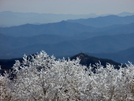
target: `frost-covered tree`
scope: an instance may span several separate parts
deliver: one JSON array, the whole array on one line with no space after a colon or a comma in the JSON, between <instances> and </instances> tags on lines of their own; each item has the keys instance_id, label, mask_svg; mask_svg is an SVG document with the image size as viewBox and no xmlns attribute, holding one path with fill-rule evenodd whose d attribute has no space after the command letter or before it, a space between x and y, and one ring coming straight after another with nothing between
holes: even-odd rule
<instances>
[{"instance_id":1,"label":"frost-covered tree","mask_svg":"<svg viewBox=\"0 0 134 101\"><path fill-rule=\"evenodd\" d=\"M30 57L30 58L25 55L24 55L22 64L20 61L16 61L16 62L13 67L14 71L12 72L16 75L13 80L8 79L9 75L5 73L5 76L0 76L0 100L9 101L134 101L134 67L130 62L125 68L121 68L118 70L114 69L114 65L107 64L106 68L103 68L103 67L100 63L95 65L97 68L96 73L93 73L91 69L95 67L88 66L90 67L83 66L80 64L80 60L78 59L74 60L66 59L62 59L56 60L54 56L48 56L44 51L40 52L40 53Z\"/></svg>"}]
</instances>

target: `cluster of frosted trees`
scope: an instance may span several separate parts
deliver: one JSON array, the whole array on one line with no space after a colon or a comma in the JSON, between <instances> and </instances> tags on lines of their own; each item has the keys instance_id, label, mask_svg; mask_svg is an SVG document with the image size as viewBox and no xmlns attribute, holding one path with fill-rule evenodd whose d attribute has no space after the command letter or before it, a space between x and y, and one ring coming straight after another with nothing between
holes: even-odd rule
<instances>
[{"instance_id":1,"label":"cluster of frosted trees","mask_svg":"<svg viewBox=\"0 0 134 101\"><path fill-rule=\"evenodd\" d=\"M130 62L125 68L121 68L118 70L114 69L114 66L107 64L106 68L102 68L104 67L100 64L96 64L97 69L95 74L91 71L93 67L89 66L88 68L79 64L80 60L79 59L75 60L70 60L62 59L56 60L54 56L49 56L43 51L38 54L29 58L25 55L23 58L23 62L21 63L17 60L13 67L14 69L13 73L17 75L11 81L8 74L5 74L5 76L0 76L0 101L134 101L134 67Z\"/></svg>"}]
</instances>

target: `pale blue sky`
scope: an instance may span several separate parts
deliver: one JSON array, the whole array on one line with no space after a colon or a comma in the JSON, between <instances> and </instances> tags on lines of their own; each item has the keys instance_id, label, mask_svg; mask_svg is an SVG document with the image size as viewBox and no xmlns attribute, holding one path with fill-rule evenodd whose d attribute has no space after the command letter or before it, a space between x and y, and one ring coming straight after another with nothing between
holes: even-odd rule
<instances>
[{"instance_id":1,"label":"pale blue sky","mask_svg":"<svg viewBox=\"0 0 134 101\"><path fill-rule=\"evenodd\" d=\"M134 0L0 0L0 11L6 11L23 12L29 12L42 13L46 13L63 14L88 14L92 13L101 14L106 14L108 13L113 14L117 14L123 12L129 12L134 13Z\"/></svg>"}]
</instances>

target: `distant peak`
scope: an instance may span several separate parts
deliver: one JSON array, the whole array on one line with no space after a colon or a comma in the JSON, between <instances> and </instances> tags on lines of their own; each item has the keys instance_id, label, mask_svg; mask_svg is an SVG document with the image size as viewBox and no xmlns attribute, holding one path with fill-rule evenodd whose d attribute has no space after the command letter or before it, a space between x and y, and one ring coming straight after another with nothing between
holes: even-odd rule
<instances>
[{"instance_id":1,"label":"distant peak","mask_svg":"<svg viewBox=\"0 0 134 101\"><path fill-rule=\"evenodd\" d=\"M76 54L79 56L88 56L86 54L81 52L82 53Z\"/></svg>"},{"instance_id":2,"label":"distant peak","mask_svg":"<svg viewBox=\"0 0 134 101\"><path fill-rule=\"evenodd\" d=\"M67 22L64 20L60 21L63 22Z\"/></svg>"},{"instance_id":3,"label":"distant peak","mask_svg":"<svg viewBox=\"0 0 134 101\"><path fill-rule=\"evenodd\" d=\"M73 58L77 58L78 57L79 58L90 57L84 53L83 54L82 52L78 54L73 57Z\"/></svg>"}]
</instances>

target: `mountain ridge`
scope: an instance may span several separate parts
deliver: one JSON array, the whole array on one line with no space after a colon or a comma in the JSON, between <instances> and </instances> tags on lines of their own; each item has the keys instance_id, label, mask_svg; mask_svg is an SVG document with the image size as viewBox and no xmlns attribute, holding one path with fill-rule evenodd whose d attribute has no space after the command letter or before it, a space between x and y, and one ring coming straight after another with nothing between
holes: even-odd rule
<instances>
[{"instance_id":1,"label":"mountain ridge","mask_svg":"<svg viewBox=\"0 0 134 101\"><path fill-rule=\"evenodd\" d=\"M41 36L38 40L36 36L34 41L34 39L30 39L23 38L22 40L15 38L18 39L14 41L14 40L10 38L11 41L7 40L6 43L5 43L5 39L1 40L2 43L0 44L1 45L3 46L2 42L3 43L5 44L5 46L5 48L1 49L0 52L1 53L0 56L1 58L18 57L22 56L25 52L25 54L30 54L34 53L38 51L44 50L49 54L53 54L57 56L62 55L60 56L68 55L72 55L77 53L81 51L86 52L95 53L99 53L108 52L106 53L116 52L127 49L131 47L134 47L133 42L134 44L134 33L130 33L132 34L128 34L112 35L114 36L107 35L99 36L91 38L80 40L70 40L69 38L65 38L65 39L61 37L61 41L57 35L57 39L48 40L51 39L49 37L47 41L46 38ZM52 43L53 40L58 43ZM55 35L54 38L56 38ZM19 46L21 45L22 47ZM50 37L52 37L51 35ZM42 37L42 41L41 39ZM7 46L6 44L7 43Z\"/></svg>"},{"instance_id":2,"label":"mountain ridge","mask_svg":"<svg viewBox=\"0 0 134 101\"><path fill-rule=\"evenodd\" d=\"M69 58L71 59L71 60L79 58L80 60L80 64L85 65L88 67L91 65L93 66L94 65L97 63L101 63L102 66L106 67L107 63L108 63L115 66L116 69L119 69L119 67L121 64L110 59L98 58L99 57L90 56L84 53L79 53Z\"/></svg>"},{"instance_id":3,"label":"mountain ridge","mask_svg":"<svg viewBox=\"0 0 134 101\"><path fill-rule=\"evenodd\" d=\"M133 58L134 54L134 47L132 47L125 50L122 50L118 52L114 53L95 53L97 54L91 53L85 53L87 54L95 57L104 58L112 59L112 60L122 63L128 63L128 61L134 63L134 56Z\"/></svg>"},{"instance_id":4,"label":"mountain ridge","mask_svg":"<svg viewBox=\"0 0 134 101\"><path fill-rule=\"evenodd\" d=\"M39 25L25 24L25 25L10 27L0 27L1 31L1 33L5 35L18 37L23 36L32 36L44 34L51 34L60 35L69 36L76 35L76 36L78 35L86 32L91 34L93 36L104 35L108 34L112 35L124 33L130 33L134 32L134 22L129 24L123 24L108 26L109 27L98 28L90 26L86 26L78 23L69 22L65 21L63 21L56 23L52 23Z\"/></svg>"},{"instance_id":5,"label":"mountain ridge","mask_svg":"<svg viewBox=\"0 0 134 101\"><path fill-rule=\"evenodd\" d=\"M73 15L75 14L59 14L43 13L31 13L33 12L29 13L31 12L27 13L15 12L9 11L2 11L4 12L0 12L0 23L1 21L0 27L5 27L3 26L7 27L12 26L16 26L28 23L32 24L36 24L34 25L39 24L50 23L59 22L63 20L80 19L85 18L83 19L91 18L95 18L100 16L104 16L113 15L115 14L110 14L96 15L95 13L85 14ZM123 12L118 14L117 15L121 17L134 15L134 13L127 12Z\"/></svg>"},{"instance_id":6,"label":"mountain ridge","mask_svg":"<svg viewBox=\"0 0 134 101\"><path fill-rule=\"evenodd\" d=\"M39 25L27 24L19 26L1 28L0 41L0 47L2 47L0 50L0 58L13 58L22 56L25 52L25 54L30 54L34 53L38 51L45 50L47 53L56 55L57 56L72 55L80 52L80 51L92 53L113 53L133 47L134 40L134 27L133 16L128 16L126 17L118 17L119 18L124 20L127 18L132 17L132 19L128 19L132 21L132 22L128 24L122 24L122 21L120 24L112 25L106 27L98 28L90 26L86 26L81 24L72 22L64 21ZM101 17L101 19L103 18L104 19L108 17L113 18L117 18L116 16L104 16L106 17ZM99 18L95 18L93 19L97 19ZM111 20L107 21L110 22Z\"/></svg>"},{"instance_id":7,"label":"mountain ridge","mask_svg":"<svg viewBox=\"0 0 134 101\"><path fill-rule=\"evenodd\" d=\"M66 21L78 23L88 26L101 27L105 27L117 24L128 24L134 22L134 15L122 17L120 17L116 15L110 15L106 16L102 16L95 18L82 19L72 20L68 20Z\"/></svg>"},{"instance_id":8,"label":"mountain ridge","mask_svg":"<svg viewBox=\"0 0 134 101\"><path fill-rule=\"evenodd\" d=\"M0 30L1 28L1 33L6 35L13 36L32 36L42 34L49 34L64 35L73 35L75 33L80 33L84 31L92 32L96 30L97 29L91 26L87 26L75 23L68 22L64 21L60 21L62 22L52 23L38 25L28 24L18 26L8 27L3 27L5 28L1 27Z\"/></svg>"},{"instance_id":9,"label":"mountain ridge","mask_svg":"<svg viewBox=\"0 0 134 101\"><path fill-rule=\"evenodd\" d=\"M27 23L34 24L39 24L50 23L59 22L63 20L73 19L86 18L95 17L99 16L93 13L84 15L80 15L66 14L59 14L43 13L22 13L18 12L4 11L5 12L0 12L0 19L1 25L0 23L1 28L3 26L7 27L11 26L15 26L22 25Z\"/></svg>"}]
</instances>

